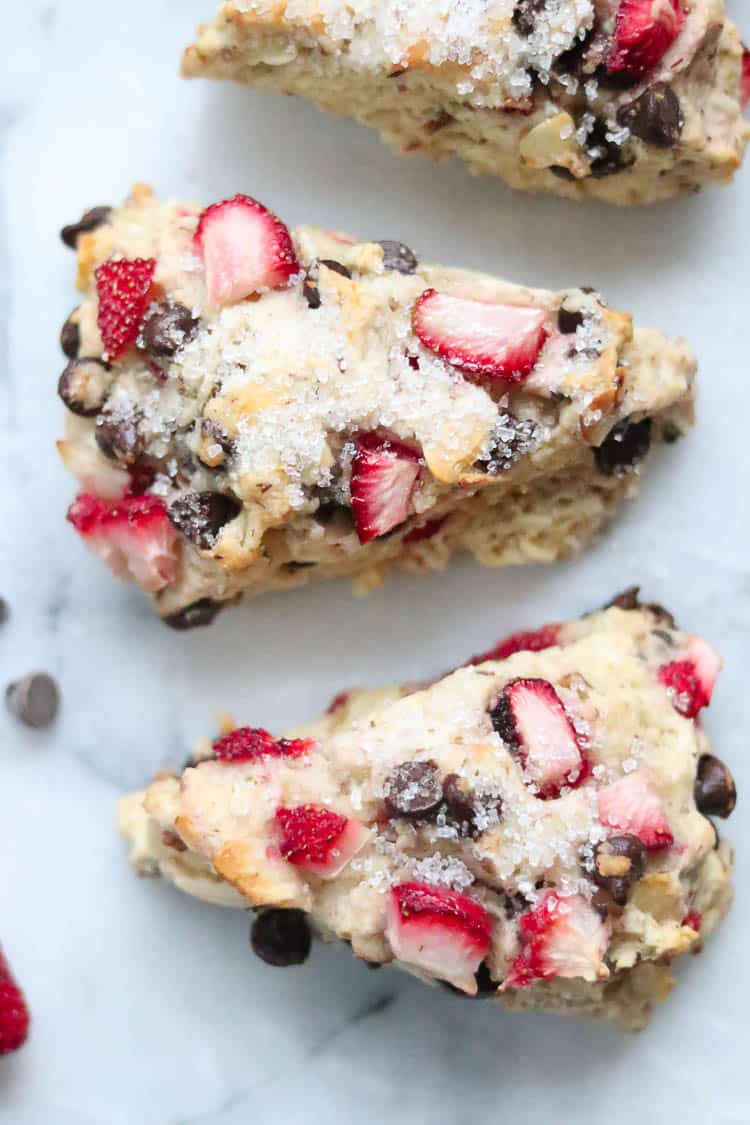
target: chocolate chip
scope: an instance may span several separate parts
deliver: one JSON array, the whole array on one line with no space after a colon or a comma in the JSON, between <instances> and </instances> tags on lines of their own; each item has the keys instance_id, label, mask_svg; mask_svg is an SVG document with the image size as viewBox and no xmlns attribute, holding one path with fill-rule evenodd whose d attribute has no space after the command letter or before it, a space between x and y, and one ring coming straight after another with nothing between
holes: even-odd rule
<instances>
[{"instance_id":1,"label":"chocolate chip","mask_svg":"<svg viewBox=\"0 0 750 1125\"><path fill-rule=\"evenodd\" d=\"M620 476L637 466L649 452L651 442L652 420L647 418L637 422L623 421L610 432L601 445L593 450L597 467L605 476Z\"/></svg>"},{"instance_id":2,"label":"chocolate chip","mask_svg":"<svg viewBox=\"0 0 750 1125\"><path fill-rule=\"evenodd\" d=\"M250 940L253 951L262 960L268 964L277 967L288 967L304 963L310 954L312 938L311 932L305 913L297 909L273 909L265 909L254 919L251 929Z\"/></svg>"},{"instance_id":3,"label":"chocolate chip","mask_svg":"<svg viewBox=\"0 0 750 1125\"><path fill-rule=\"evenodd\" d=\"M91 233L109 221L113 209L108 206L99 206L85 212L77 223L67 225L60 231L62 240L70 249L76 249L79 236L85 233Z\"/></svg>"},{"instance_id":4,"label":"chocolate chip","mask_svg":"<svg viewBox=\"0 0 750 1125\"><path fill-rule=\"evenodd\" d=\"M79 309L75 309L69 316L63 325L60 335L60 345L64 355L70 359L74 359L78 358L80 350L80 330L78 325L72 318Z\"/></svg>"},{"instance_id":5,"label":"chocolate chip","mask_svg":"<svg viewBox=\"0 0 750 1125\"><path fill-rule=\"evenodd\" d=\"M181 853L187 851L187 846L177 834L168 830L164 830L161 837L163 845Z\"/></svg>"},{"instance_id":6,"label":"chocolate chip","mask_svg":"<svg viewBox=\"0 0 750 1125\"><path fill-rule=\"evenodd\" d=\"M218 445L222 451L227 456L233 456L236 450L235 442L223 428L216 422L210 419L203 419L201 424L202 434L208 444Z\"/></svg>"},{"instance_id":7,"label":"chocolate chip","mask_svg":"<svg viewBox=\"0 0 750 1125\"><path fill-rule=\"evenodd\" d=\"M317 274L317 266L322 265L344 277L351 278L351 271L341 263L330 259L321 259L318 263L313 263L306 273L303 283L303 293L310 309L316 309L320 308L321 300L318 285L314 279Z\"/></svg>"},{"instance_id":8,"label":"chocolate chip","mask_svg":"<svg viewBox=\"0 0 750 1125\"><path fill-rule=\"evenodd\" d=\"M383 265L386 270L392 270L407 275L415 274L418 264L418 258L409 247L400 241L386 240L377 240L376 244L380 245L383 251Z\"/></svg>"},{"instance_id":9,"label":"chocolate chip","mask_svg":"<svg viewBox=\"0 0 750 1125\"><path fill-rule=\"evenodd\" d=\"M435 116L427 120L423 126L424 130L428 135L432 135L442 130L455 121L455 117L444 110L440 110Z\"/></svg>"},{"instance_id":10,"label":"chocolate chip","mask_svg":"<svg viewBox=\"0 0 750 1125\"><path fill-rule=\"evenodd\" d=\"M623 834L610 837L596 846L592 877L597 886L606 891L618 906L625 906L634 882L641 878L645 869L647 854L646 848L637 837L629 834Z\"/></svg>"},{"instance_id":11,"label":"chocolate chip","mask_svg":"<svg viewBox=\"0 0 750 1125\"><path fill-rule=\"evenodd\" d=\"M215 491L189 492L173 501L168 510L169 519L182 533L189 540L202 550L210 550L215 546L220 532L225 525L235 519L242 509L242 505L234 498Z\"/></svg>"},{"instance_id":12,"label":"chocolate chip","mask_svg":"<svg viewBox=\"0 0 750 1125\"><path fill-rule=\"evenodd\" d=\"M56 681L46 673L34 673L6 687L6 701L9 711L24 724L35 729L42 729L51 725L58 714L60 702L60 693Z\"/></svg>"},{"instance_id":13,"label":"chocolate chip","mask_svg":"<svg viewBox=\"0 0 750 1125\"><path fill-rule=\"evenodd\" d=\"M93 416L99 413L106 401L113 378L110 368L103 361L93 357L84 357L79 359L72 359L63 372L58 382L58 393L65 405L72 413L85 417Z\"/></svg>"},{"instance_id":14,"label":"chocolate chip","mask_svg":"<svg viewBox=\"0 0 750 1125\"><path fill-rule=\"evenodd\" d=\"M341 263L335 260L327 259L320 259L319 264L324 266L330 270L346 278L350 279L352 275L350 270Z\"/></svg>"},{"instance_id":15,"label":"chocolate chip","mask_svg":"<svg viewBox=\"0 0 750 1125\"><path fill-rule=\"evenodd\" d=\"M701 813L726 818L735 810L737 796L735 784L729 769L717 756L705 754L699 760L694 792L695 803Z\"/></svg>"},{"instance_id":16,"label":"chocolate chip","mask_svg":"<svg viewBox=\"0 0 750 1125\"><path fill-rule=\"evenodd\" d=\"M456 828L460 836L476 837L502 815L502 800L498 794L478 794L463 788L458 774L449 774L444 778L442 795L447 823Z\"/></svg>"},{"instance_id":17,"label":"chocolate chip","mask_svg":"<svg viewBox=\"0 0 750 1125\"><path fill-rule=\"evenodd\" d=\"M508 698L505 694L501 694L489 713L492 727L511 752L518 752L520 744L513 714Z\"/></svg>"},{"instance_id":18,"label":"chocolate chip","mask_svg":"<svg viewBox=\"0 0 750 1125\"><path fill-rule=\"evenodd\" d=\"M560 332L564 334L572 334L576 332L578 328L582 326L584 322L584 314L582 311L569 309L562 304L558 311L558 327Z\"/></svg>"},{"instance_id":19,"label":"chocolate chip","mask_svg":"<svg viewBox=\"0 0 750 1125\"><path fill-rule=\"evenodd\" d=\"M145 439L141 429L141 416L137 411L121 416L113 413L100 413L96 422L95 439L102 453L110 459L119 461L128 465L134 464L143 453L145 448Z\"/></svg>"},{"instance_id":20,"label":"chocolate chip","mask_svg":"<svg viewBox=\"0 0 750 1125\"><path fill-rule=\"evenodd\" d=\"M613 131L611 125L602 119L597 119L588 135L586 142L586 148L590 161L590 175L594 178L602 178L623 171L633 163L634 158L625 151L622 145L608 139L607 134Z\"/></svg>"},{"instance_id":21,"label":"chocolate chip","mask_svg":"<svg viewBox=\"0 0 750 1125\"><path fill-rule=\"evenodd\" d=\"M603 608L607 609L615 607L627 611L631 611L645 609L649 611L669 628L673 629L677 627L674 616L662 606L657 603L642 603L639 598L640 587L635 585L628 588L610 600Z\"/></svg>"},{"instance_id":22,"label":"chocolate chip","mask_svg":"<svg viewBox=\"0 0 750 1125\"><path fill-rule=\"evenodd\" d=\"M161 619L165 625L177 631L186 631L194 628L210 626L216 617L223 608L223 603L207 598L199 600L184 608Z\"/></svg>"},{"instance_id":23,"label":"chocolate chip","mask_svg":"<svg viewBox=\"0 0 750 1125\"><path fill-rule=\"evenodd\" d=\"M646 143L658 148L667 149L674 147L679 139L684 125L684 119L678 97L670 86L664 83L658 83L645 91L637 98L620 109L617 116L618 123L629 128L632 134Z\"/></svg>"},{"instance_id":24,"label":"chocolate chip","mask_svg":"<svg viewBox=\"0 0 750 1125\"><path fill-rule=\"evenodd\" d=\"M160 358L168 358L174 356L195 334L199 321L187 307L177 302L161 301L152 304L146 312L139 334L138 345L150 354Z\"/></svg>"},{"instance_id":25,"label":"chocolate chip","mask_svg":"<svg viewBox=\"0 0 750 1125\"><path fill-rule=\"evenodd\" d=\"M406 761L395 768L388 775L385 785L385 805L391 816L421 818L435 812L443 797L439 768L434 761Z\"/></svg>"},{"instance_id":26,"label":"chocolate chip","mask_svg":"<svg viewBox=\"0 0 750 1125\"><path fill-rule=\"evenodd\" d=\"M499 415L492 436L487 456L475 462L475 468L489 475L498 475L508 470L523 456L535 448L538 438L539 428L532 419L522 420L507 411L502 411Z\"/></svg>"},{"instance_id":27,"label":"chocolate chip","mask_svg":"<svg viewBox=\"0 0 750 1125\"><path fill-rule=\"evenodd\" d=\"M576 177L567 167L555 165L550 165L548 171L558 178L567 182L574 182Z\"/></svg>"},{"instance_id":28,"label":"chocolate chip","mask_svg":"<svg viewBox=\"0 0 750 1125\"><path fill-rule=\"evenodd\" d=\"M519 35L527 38L532 35L535 29L537 16L544 7L546 0L518 0L514 9L512 17L513 26Z\"/></svg>"}]
</instances>

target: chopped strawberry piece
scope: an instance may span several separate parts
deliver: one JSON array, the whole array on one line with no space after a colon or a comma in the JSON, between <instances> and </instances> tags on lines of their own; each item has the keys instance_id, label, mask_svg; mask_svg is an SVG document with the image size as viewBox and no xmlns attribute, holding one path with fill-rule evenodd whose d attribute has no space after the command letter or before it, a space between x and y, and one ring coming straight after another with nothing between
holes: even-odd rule
<instances>
[{"instance_id":1,"label":"chopped strawberry piece","mask_svg":"<svg viewBox=\"0 0 750 1125\"><path fill-rule=\"evenodd\" d=\"M291 808L279 808L274 816L280 832L279 847L281 854L288 862L323 879L333 879L365 845L370 837L370 830L359 821L344 817L328 809L308 804Z\"/></svg>"},{"instance_id":2,"label":"chopped strawberry piece","mask_svg":"<svg viewBox=\"0 0 750 1125\"><path fill-rule=\"evenodd\" d=\"M95 271L99 306L98 311L98 324L107 357L110 361L117 359L136 341L143 318L151 300L151 290L157 263L154 259L110 259Z\"/></svg>"},{"instance_id":3,"label":"chopped strawberry piece","mask_svg":"<svg viewBox=\"0 0 750 1125\"><path fill-rule=\"evenodd\" d=\"M413 528L404 538L404 544L410 544L428 540L436 536L446 523L449 517L445 516L438 519L428 521L420 527Z\"/></svg>"},{"instance_id":4,"label":"chopped strawberry piece","mask_svg":"<svg viewBox=\"0 0 750 1125\"><path fill-rule=\"evenodd\" d=\"M561 626L556 624L549 624L535 631L519 632L512 634L500 642L493 648L482 654L471 659L468 663L474 665L486 662L503 660L520 651L542 651L560 643L560 636Z\"/></svg>"},{"instance_id":5,"label":"chopped strawberry piece","mask_svg":"<svg viewBox=\"0 0 750 1125\"><path fill-rule=\"evenodd\" d=\"M609 70L635 76L642 75L652 70L659 62L680 33L685 21L685 13L679 0L621 0L616 16L614 37L607 65Z\"/></svg>"},{"instance_id":6,"label":"chopped strawberry piece","mask_svg":"<svg viewBox=\"0 0 750 1125\"><path fill-rule=\"evenodd\" d=\"M217 760L227 763L238 763L258 760L265 757L284 758L297 758L309 751L315 744L313 740L305 739L276 739L267 731L260 728L240 727L213 742L213 750Z\"/></svg>"},{"instance_id":7,"label":"chopped strawberry piece","mask_svg":"<svg viewBox=\"0 0 750 1125\"><path fill-rule=\"evenodd\" d=\"M683 919L681 923L682 926L686 926L692 929L697 933L699 933L702 925L702 915L700 912L690 911Z\"/></svg>"},{"instance_id":8,"label":"chopped strawberry piece","mask_svg":"<svg viewBox=\"0 0 750 1125\"><path fill-rule=\"evenodd\" d=\"M479 903L465 895L428 884L410 882L395 886L391 892L387 910L386 937L397 959L471 994L477 991L475 974L490 948L493 924L491 916Z\"/></svg>"},{"instance_id":9,"label":"chopped strawberry piece","mask_svg":"<svg viewBox=\"0 0 750 1125\"><path fill-rule=\"evenodd\" d=\"M539 308L498 304L453 296L430 289L422 294L415 305L412 318L413 330L424 346L461 370L487 378L519 383L532 371L547 336L546 312Z\"/></svg>"},{"instance_id":10,"label":"chopped strawberry piece","mask_svg":"<svg viewBox=\"0 0 750 1125\"><path fill-rule=\"evenodd\" d=\"M195 244L204 261L209 300L217 307L235 303L264 289L282 286L300 269L288 228L270 211L259 202L247 196L239 194L233 198L210 206L201 215L195 236Z\"/></svg>"},{"instance_id":11,"label":"chopped strawberry piece","mask_svg":"<svg viewBox=\"0 0 750 1125\"><path fill-rule=\"evenodd\" d=\"M603 825L637 836L648 849L658 849L672 845L674 838L652 772L645 767L624 776L600 791L598 797L599 819Z\"/></svg>"},{"instance_id":12,"label":"chopped strawberry piece","mask_svg":"<svg viewBox=\"0 0 750 1125\"><path fill-rule=\"evenodd\" d=\"M352 464L351 491L352 508L355 526L360 542L364 544L383 535L405 521L409 514L411 500L420 472L419 456L411 449L396 440L380 437L374 433L366 433L357 438L357 451Z\"/></svg>"},{"instance_id":13,"label":"chopped strawberry piece","mask_svg":"<svg viewBox=\"0 0 750 1125\"><path fill-rule=\"evenodd\" d=\"M563 897L550 892L534 910L522 916L519 921L519 934L522 946L503 985L503 989L524 987L540 980L551 980L555 978L579 978L591 982L606 976L603 960L609 937L609 930L597 912L581 895Z\"/></svg>"},{"instance_id":14,"label":"chopped strawberry piece","mask_svg":"<svg viewBox=\"0 0 750 1125\"><path fill-rule=\"evenodd\" d=\"M5 956L0 951L0 1056L9 1054L20 1048L27 1039L30 1021L30 1015L22 992L11 971Z\"/></svg>"},{"instance_id":15,"label":"chopped strawberry piece","mask_svg":"<svg viewBox=\"0 0 750 1125\"><path fill-rule=\"evenodd\" d=\"M744 110L750 102L750 50L743 45L742 61L741 68L740 95L741 108Z\"/></svg>"},{"instance_id":16,"label":"chopped strawberry piece","mask_svg":"<svg viewBox=\"0 0 750 1125\"><path fill-rule=\"evenodd\" d=\"M519 753L527 780L537 786L540 798L545 799L559 797L562 787L578 787L588 774L587 762L582 752L576 732L562 702L551 684L543 679L526 678L512 681L506 685L491 714L494 727L512 750Z\"/></svg>"},{"instance_id":17,"label":"chopped strawberry piece","mask_svg":"<svg viewBox=\"0 0 750 1125\"><path fill-rule=\"evenodd\" d=\"M721 658L709 644L698 637L693 637L689 642L685 658L663 665L658 672L658 679L669 690L675 709L687 718L695 718L701 709L709 705L722 664Z\"/></svg>"},{"instance_id":18,"label":"chopped strawberry piece","mask_svg":"<svg viewBox=\"0 0 750 1125\"><path fill-rule=\"evenodd\" d=\"M167 517L166 506L159 498L149 495L127 496L119 500L105 500L88 493L81 493L70 507L66 517L96 554L106 562L117 577L133 579L146 591L155 592L171 584L176 578L177 565L176 544L177 534Z\"/></svg>"}]
</instances>

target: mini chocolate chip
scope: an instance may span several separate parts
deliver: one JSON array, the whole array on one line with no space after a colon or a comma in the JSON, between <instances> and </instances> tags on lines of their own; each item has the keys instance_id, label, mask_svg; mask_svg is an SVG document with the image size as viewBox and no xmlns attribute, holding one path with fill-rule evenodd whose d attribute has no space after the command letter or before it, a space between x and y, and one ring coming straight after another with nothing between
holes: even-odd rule
<instances>
[{"instance_id":1,"label":"mini chocolate chip","mask_svg":"<svg viewBox=\"0 0 750 1125\"><path fill-rule=\"evenodd\" d=\"M46 673L34 673L6 687L6 701L9 711L24 724L35 729L41 729L50 726L58 714L60 703L60 693L56 681Z\"/></svg>"},{"instance_id":2,"label":"mini chocolate chip","mask_svg":"<svg viewBox=\"0 0 750 1125\"><path fill-rule=\"evenodd\" d=\"M377 240L376 244L380 245L383 251L383 265L386 270L392 270L407 275L415 274L418 264L418 258L410 248L400 241L388 240Z\"/></svg>"},{"instance_id":3,"label":"mini chocolate chip","mask_svg":"<svg viewBox=\"0 0 750 1125\"><path fill-rule=\"evenodd\" d=\"M388 775L385 785L385 804L390 815L407 817L420 818L435 812L443 796L439 770L435 762L429 760L405 762L395 767Z\"/></svg>"},{"instance_id":4,"label":"mini chocolate chip","mask_svg":"<svg viewBox=\"0 0 750 1125\"><path fill-rule=\"evenodd\" d=\"M169 519L182 533L189 540L202 550L209 550L214 547L222 528L240 513L242 506L237 500L220 492L206 491L188 493L173 501L168 510Z\"/></svg>"},{"instance_id":5,"label":"mini chocolate chip","mask_svg":"<svg viewBox=\"0 0 750 1125\"><path fill-rule=\"evenodd\" d=\"M632 888L632 884L641 878L645 869L647 854L646 848L638 838L630 834L621 834L610 837L596 846L592 877L597 886L608 892L617 906L625 906Z\"/></svg>"},{"instance_id":6,"label":"mini chocolate chip","mask_svg":"<svg viewBox=\"0 0 750 1125\"><path fill-rule=\"evenodd\" d=\"M645 91L637 98L620 109L617 116L618 123L629 128L632 134L647 143L657 148L668 149L674 147L679 139L684 125L684 119L678 97L670 86L664 83L658 83Z\"/></svg>"},{"instance_id":7,"label":"mini chocolate chip","mask_svg":"<svg viewBox=\"0 0 750 1125\"><path fill-rule=\"evenodd\" d=\"M513 714L508 698L505 694L501 694L489 713L493 729L512 752L517 752L520 748L520 744Z\"/></svg>"},{"instance_id":8,"label":"mini chocolate chip","mask_svg":"<svg viewBox=\"0 0 750 1125\"><path fill-rule=\"evenodd\" d=\"M223 428L216 422L210 419L203 419L201 426L203 436L211 443L218 445L226 456L233 456L236 450L235 442Z\"/></svg>"},{"instance_id":9,"label":"mini chocolate chip","mask_svg":"<svg viewBox=\"0 0 750 1125\"><path fill-rule=\"evenodd\" d=\"M734 810L737 798L735 782L727 766L717 756L705 754L699 760L694 791L695 804L701 813L725 818L729 817Z\"/></svg>"},{"instance_id":10,"label":"mini chocolate chip","mask_svg":"<svg viewBox=\"0 0 750 1125\"><path fill-rule=\"evenodd\" d=\"M321 259L318 263L313 263L306 273L303 283L303 293L310 309L318 309L321 303L320 292L314 277L317 272L316 265L322 265L344 277L351 278L351 271L341 263L331 259Z\"/></svg>"},{"instance_id":11,"label":"mini chocolate chip","mask_svg":"<svg viewBox=\"0 0 750 1125\"><path fill-rule=\"evenodd\" d=\"M330 270L346 278L350 279L352 275L350 270L340 262L330 259L320 259L319 264L324 266Z\"/></svg>"},{"instance_id":12,"label":"mini chocolate chip","mask_svg":"<svg viewBox=\"0 0 750 1125\"><path fill-rule=\"evenodd\" d=\"M626 153L622 145L608 139L607 134L612 131L611 125L602 119L597 119L586 140L586 148L590 161L590 175L594 178L601 178L621 172L633 163L634 158Z\"/></svg>"},{"instance_id":13,"label":"mini chocolate chip","mask_svg":"<svg viewBox=\"0 0 750 1125\"><path fill-rule=\"evenodd\" d=\"M141 415L135 411L126 416L104 413L99 414L96 422L95 437L97 444L106 457L130 465L134 464L143 453L145 448L145 439L141 429Z\"/></svg>"},{"instance_id":14,"label":"mini chocolate chip","mask_svg":"<svg viewBox=\"0 0 750 1125\"><path fill-rule=\"evenodd\" d=\"M180 836L173 832L168 830L164 830L161 837L163 845L181 853L187 851L187 846L180 837Z\"/></svg>"},{"instance_id":15,"label":"mini chocolate chip","mask_svg":"<svg viewBox=\"0 0 750 1125\"><path fill-rule=\"evenodd\" d=\"M80 350L80 330L78 324L72 319L74 315L78 310L76 308L69 316L62 327L60 335L60 345L64 355L70 359L74 359L78 358Z\"/></svg>"},{"instance_id":16,"label":"mini chocolate chip","mask_svg":"<svg viewBox=\"0 0 750 1125\"><path fill-rule=\"evenodd\" d=\"M576 176L566 167L557 165L550 165L547 170L559 179L569 182L573 182L576 180Z\"/></svg>"},{"instance_id":17,"label":"mini chocolate chip","mask_svg":"<svg viewBox=\"0 0 750 1125\"><path fill-rule=\"evenodd\" d=\"M535 29L537 16L544 7L546 0L517 0L512 17L513 26L519 35L527 38L532 35Z\"/></svg>"},{"instance_id":18,"label":"mini chocolate chip","mask_svg":"<svg viewBox=\"0 0 750 1125\"><path fill-rule=\"evenodd\" d=\"M499 415L492 436L487 456L475 462L475 468L489 475L498 475L510 469L520 458L533 450L538 442L539 427L532 419L520 419L504 409Z\"/></svg>"},{"instance_id":19,"label":"mini chocolate chip","mask_svg":"<svg viewBox=\"0 0 750 1125\"><path fill-rule=\"evenodd\" d=\"M209 598L203 598L180 610L161 619L165 625L177 631L187 631L192 629L211 625L220 611L224 608L223 603L214 601Z\"/></svg>"},{"instance_id":20,"label":"mini chocolate chip","mask_svg":"<svg viewBox=\"0 0 750 1125\"><path fill-rule=\"evenodd\" d=\"M113 209L108 206L99 206L85 212L77 223L64 226L60 232L62 241L71 249L76 249L79 236L85 233L91 233L109 221Z\"/></svg>"},{"instance_id":21,"label":"mini chocolate chip","mask_svg":"<svg viewBox=\"0 0 750 1125\"><path fill-rule=\"evenodd\" d=\"M657 603L642 603L639 598L640 587L635 585L628 588L610 600L603 608L607 609L615 607L627 611L631 611L645 609L649 611L669 628L673 629L677 627L674 616L662 606ZM666 640L671 641L670 637L666 633Z\"/></svg>"},{"instance_id":22,"label":"mini chocolate chip","mask_svg":"<svg viewBox=\"0 0 750 1125\"><path fill-rule=\"evenodd\" d=\"M444 778L442 795L447 822L458 830L460 836L477 837L488 825L488 818L495 813L498 819L502 816L503 803L498 794L480 794L464 789L458 774L449 774Z\"/></svg>"},{"instance_id":23,"label":"mini chocolate chip","mask_svg":"<svg viewBox=\"0 0 750 1125\"><path fill-rule=\"evenodd\" d=\"M177 302L161 301L152 304L146 312L139 334L138 346L152 355L161 358L173 357L195 334L199 321L187 307Z\"/></svg>"},{"instance_id":24,"label":"mini chocolate chip","mask_svg":"<svg viewBox=\"0 0 750 1125\"><path fill-rule=\"evenodd\" d=\"M273 909L265 909L254 919L251 929L250 940L253 951L264 962L275 967L288 967L303 964L307 959L311 951L312 936L305 913L297 909Z\"/></svg>"},{"instance_id":25,"label":"mini chocolate chip","mask_svg":"<svg viewBox=\"0 0 750 1125\"><path fill-rule=\"evenodd\" d=\"M622 421L607 436L602 444L592 451L599 471L608 476L620 476L637 466L649 452L651 441L652 419L646 418L638 422Z\"/></svg>"},{"instance_id":26,"label":"mini chocolate chip","mask_svg":"<svg viewBox=\"0 0 750 1125\"><path fill-rule=\"evenodd\" d=\"M105 404L113 379L110 368L102 360L92 357L82 357L71 361L64 370L58 382L58 393L65 405L72 413L85 417L97 415Z\"/></svg>"},{"instance_id":27,"label":"mini chocolate chip","mask_svg":"<svg viewBox=\"0 0 750 1125\"><path fill-rule=\"evenodd\" d=\"M576 332L578 328L582 326L584 322L584 313L579 310L573 310L560 306L558 313L558 327L560 332L564 334L572 334Z\"/></svg>"}]
</instances>

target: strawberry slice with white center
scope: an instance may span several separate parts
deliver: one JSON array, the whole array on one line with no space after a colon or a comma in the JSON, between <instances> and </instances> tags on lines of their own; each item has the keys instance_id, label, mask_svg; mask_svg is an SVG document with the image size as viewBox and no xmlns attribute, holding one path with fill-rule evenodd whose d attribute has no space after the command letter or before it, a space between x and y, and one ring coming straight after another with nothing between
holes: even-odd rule
<instances>
[{"instance_id":1,"label":"strawberry slice with white center","mask_svg":"<svg viewBox=\"0 0 750 1125\"><path fill-rule=\"evenodd\" d=\"M238 194L233 198L210 206L201 215L195 236L195 245L204 262L209 301L216 307L232 304L260 291L284 285L300 269L289 231L280 219L259 202L247 196Z\"/></svg>"},{"instance_id":2,"label":"strawberry slice with white center","mask_svg":"<svg viewBox=\"0 0 750 1125\"><path fill-rule=\"evenodd\" d=\"M609 938L609 928L597 912L582 896L576 895L563 897L550 892L536 909L522 916L519 921L521 948L503 984L503 989L525 987L537 981L547 981L556 978L579 978L592 983L609 975L603 960Z\"/></svg>"},{"instance_id":3,"label":"strawberry slice with white center","mask_svg":"<svg viewBox=\"0 0 750 1125\"><path fill-rule=\"evenodd\" d=\"M499 304L455 296L429 289L416 301L412 316L413 330L423 345L461 371L492 379L518 383L528 376L534 367L547 336L546 312L539 308Z\"/></svg>"},{"instance_id":4,"label":"strawberry slice with white center","mask_svg":"<svg viewBox=\"0 0 750 1125\"><path fill-rule=\"evenodd\" d=\"M283 858L301 870L325 880L334 879L367 843L371 835L370 829L359 821L342 816L324 807L308 804L294 807L281 807L276 811L275 818L278 831L278 847Z\"/></svg>"},{"instance_id":5,"label":"strawberry slice with white center","mask_svg":"<svg viewBox=\"0 0 750 1125\"><path fill-rule=\"evenodd\" d=\"M743 110L750 104L750 50L743 45L740 87L740 103Z\"/></svg>"},{"instance_id":6,"label":"strawberry slice with white center","mask_svg":"<svg viewBox=\"0 0 750 1125\"><path fill-rule=\"evenodd\" d=\"M667 847L673 844L674 840L662 799L659 793L653 773L645 767L626 775L600 791L598 797L599 820L605 826L637 836L646 847L651 850Z\"/></svg>"},{"instance_id":7,"label":"strawberry slice with white center","mask_svg":"<svg viewBox=\"0 0 750 1125\"><path fill-rule=\"evenodd\" d=\"M690 639L685 657L661 666L658 672L659 681L666 686L670 693L675 709L687 718L695 718L702 709L710 704L716 682L722 667L722 660L716 651L702 638L695 636Z\"/></svg>"},{"instance_id":8,"label":"strawberry slice with white center","mask_svg":"<svg viewBox=\"0 0 750 1125\"><path fill-rule=\"evenodd\" d=\"M117 577L132 579L148 592L156 592L173 583L177 572L177 556L176 551L177 533L169 521L163 501L153 495L128 496L116 501L106 500L89 493L80 493L70 508L66 517L97 555L108 564Z\"/></svg>"},{"instance_id":9,"label":"strawberry slice with white center","mask_svg":"<svg viewBox=\"0 0 750 1125\"><path fill-rule=\"evenodd\" d=\"M622 72L634 76L646 74L656 66L680 34L685 21L685 13L679 0L621 0L616 16L614 37L607 64L609 71Z\"/></svg>"},{"instance_id":10,"label":"strawberry slice with white center","mask_svg":"<svg viewBox=\"0 0 750 1125\"><path fill-rule=\"evenodd\" d=\"M405 521L410 514L412 497L421 470L419 457L412 449L395 440L368 433L358 437L356 443L357 450L353 460L350 491L354 522L360 543L364 544L385 534Z\"/></svg>"},{"instance_id":11,"label":"strawberry slice with white center","mask_svg":"<svg viewBox=\"0 0 750 1125\"><path fill-rule=\"evenodd\" d=\"M511 749L519 754L527 780L538 787L540 798L547 799L557 797L564 786L573 787L579 785L587 774L586 763L576 732L562 702L551 684L543 679L526 678L514 680L506 685L492 713L493 724Z\"/></svg>"},{"instance_id":12,"label":"strawberry slice with white center","mask_svg":"<svg viewBox=\"0 0 750 1125\"><path fill-rule=\"evenodd\" d=\"M479 903L465 895L439 887L417 882L409 882L394 886L388 902L385 935L397 960L449 983L473 996L477 991L475 974L490 948L493 924L491 916Z\"/></svg>"}]
</instances>

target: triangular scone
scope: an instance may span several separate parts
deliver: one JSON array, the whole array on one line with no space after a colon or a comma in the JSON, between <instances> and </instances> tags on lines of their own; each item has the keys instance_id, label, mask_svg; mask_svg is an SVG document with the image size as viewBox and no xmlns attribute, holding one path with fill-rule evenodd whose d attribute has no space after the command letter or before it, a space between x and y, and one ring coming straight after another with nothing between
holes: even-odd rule
<instances>
[{"instance_id":1,"label":"triangular scone","mask_svg":"<svg viewBox=\"0 0 750 1125\"><path fill-rule=\"evenodd\" d=\"M296 913L269 915L277 936L301 910L324 939L348 941L357 957L376 964L392 962L428 981L443 981L468 995L494 994L510 1007L542 1007L589 1014L636 1028L646 1022L651 1004L667 995L673 982L667 967L673 957L692 949L719 923L731 901L731 853L706 815L728 816L735 804L731 774L713 755L697 715L710 701L721 661L705 640L680 632L661 607L639 606L632 590L614 608L578 621L508 638L485 658L428 686L343 694L321 721L277 739L259 728L236 728L205 749L202 761L177 775L165 775L121 803L120 824L137 870L166 878L199 899L258 910L262 926L269 910Z\"/></svg>"},{"instance_id":2,"label":"triangular scone","mask_svg":"<svg viewBox=\"0 0 750 1125\"><path fill-rule=\"evenodd\" d=\"M212 25L204 25L183 59L184 75L236 80L263 89L304 96L324 110L354 118L374 128L399 153L425 153L436 159L458 156L476 173L498 175L516 188L554 193L577 199L593 197L619 204L652 202L730 179L741 162L750 130L741 113L748 96L741 75L746 54L721 0L504 0L350 3L345 0L224 0Z\"/></svg>"},{"instance_id":3,"label":"triangular scone","mask_svg":"<svg viewBox=\"0 0 750 1125\"><path fill-rule=\"evenodd\" d=\"M675 440L692 423L694 359L683 343L632 325L630 316L611 310L596 292L534 290L466 271L422 264L403 243L355 242L338 233L305 226L291 232L262 205L243 195L205 209L185 203L158 203L146 188L136 188L125 207L91 212L63 233L77 248L82 303L65 325L63 342L71 360L60 379L60 394L69 409L67 435L59 450L83 489L68 518L111 568L155 594L159 613L178 627L207 622L221 604L240 596L348 575L367 589L395 565L418 572L444 566L453 552L466 549L486 565L555 561L585 546L636 485L641 464L654 442Z\"/></svg>"}]
</instances>

